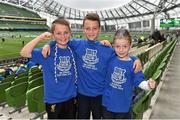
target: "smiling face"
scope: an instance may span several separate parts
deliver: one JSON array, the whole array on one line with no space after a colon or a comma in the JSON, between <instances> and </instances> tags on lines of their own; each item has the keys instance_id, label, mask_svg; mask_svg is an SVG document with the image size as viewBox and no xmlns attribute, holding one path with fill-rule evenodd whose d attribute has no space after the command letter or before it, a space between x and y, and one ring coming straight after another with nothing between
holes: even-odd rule
<instances>
[{"instance_id":1,"label":"smiling face","mask_svg":"<svg viewBox=\"0 0 180 120\"><path fill-rule=\"evenodd\" d=\"M113 44L113 49L114 47L115 51L119 58L125 60L129 58L128 55L129 51L131 47L131 45L129 41L125 39L116 39Z\"/></svg>"},{"instance_id":2,"label":"smiling face","mask_svg":"<svg viewBox=\"0 0 180 120\"><path fill-rule=\"evenodd\" d=\"M67 44L71 36L71 32L69 24L69 22L63 19L57 19L53 22L52 26L52 30L51 28L53 36L56 41L59 48L66 48L67 46Z\"/></svg>"},{"instance_id":3,"label":"smiling face","mask_svg":"<svg viewBox=\"0 0 180 120\"><path fill-rule=\"evenodd\" d=\"M71 33L69 29L66 25L58 24L56 24L55 27L53 34L54 38L56 41L59 48L66 48L67 46L67 44L71 36Z\"/></svg>"},{"instance_id":4,"label":"smiling face","mask_svg":"<svg viewBox=\"0 0 180 120\"><path fill-rule=\"evenodd\" d=\"M95 21L86 19L84 22L84 24L83 31L87 39L90 40L94 41L97 40L98 36L100 32L100 29L98 21Z\"/></svg>"},{"instance_id":5,"label":"smiling face","mask_svg":"<svg viewBox=\"0 0 180 120\"><path fill-rule=\"evenodd\" d=\"M131 37L128 31L128 30L122 28L118 30L117 30L114 36L113 44L112 44L114 49L115 49L116 54L117 54L120 59L125 60L129 59L129 58L128 54L131 47Z\"/></svg>"},{"instance_id":6,"label":"smiling face","mask_svg":"<svg viewBox=\"0 0 180 120\"><path fill-rule=\"evenodd\" d=\"M96 41L100 32L100 25L101 27L100 23L100 19L98 14L96 13L88 13L85 17L83 21L83 32L87 39L92 41Z\"/></svg>"}]
</instances>

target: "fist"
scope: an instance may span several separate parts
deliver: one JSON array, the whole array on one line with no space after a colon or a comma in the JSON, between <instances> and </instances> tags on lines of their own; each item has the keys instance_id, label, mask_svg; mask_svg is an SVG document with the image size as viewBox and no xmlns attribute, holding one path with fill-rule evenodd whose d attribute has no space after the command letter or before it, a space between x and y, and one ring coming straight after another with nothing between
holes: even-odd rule
<instances>
[{"instance_id":1,"label":"fist","mask_svg":"<svg viewBox=\"0 0 180 120\"><path fill-rule=\"evenodd\" d=\"M52 33L48 32L45 32L43 33L39 36L41 40L49 40L53 38L53 37Z\"/></svg>"},{"instance_id":2,"label":"fist","mask_svg":"<svg viewBox=\"0 0 180 120\"><path fill-rule=\"evenodd\" d=\"M156 87L156 83L153 79L149 79L148 82L149 87L152 89L154 89Z\"/></svg>"}]
</instances>

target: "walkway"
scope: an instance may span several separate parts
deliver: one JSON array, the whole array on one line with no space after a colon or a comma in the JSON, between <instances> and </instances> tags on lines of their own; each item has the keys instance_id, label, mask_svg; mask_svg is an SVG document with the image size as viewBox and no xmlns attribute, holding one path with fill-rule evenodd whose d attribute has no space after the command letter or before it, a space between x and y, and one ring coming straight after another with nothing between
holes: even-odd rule
<instances>
[{"instance_id":1,"label":"walkway","mask_svg":"<svg viewBox=\"0 0 180 120\"><path fill-rule=\"evenodd\" d=\"M177 44L174 51L172 55L172 58L168 67L166 76L165 77L163 81L162 87L160 93L159 91L159 96L155 105L154 106L153 111L151 115L150 119L180 119L180 44Z\"/></svg>"}]
</instances>

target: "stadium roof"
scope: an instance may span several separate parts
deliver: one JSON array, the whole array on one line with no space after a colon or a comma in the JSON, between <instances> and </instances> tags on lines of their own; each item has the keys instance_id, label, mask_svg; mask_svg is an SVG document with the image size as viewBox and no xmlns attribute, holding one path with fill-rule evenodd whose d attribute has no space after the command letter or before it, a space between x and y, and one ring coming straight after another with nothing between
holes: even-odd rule
<instances>
[{"instance_id":1,"label":"stadium roof","mask_svg":"<svg viewBox=\"0 0 180 120\"><path fill-rule=\"evenodd\" d=\"M97 12L103 21L104 20L118 20L126 18L140 17L142 18L145 16L156 14L156 15L161 14L167 14L168 12L174 10L175 14L179 14L180 12L179 10L180 6L180 0L97 0L46 0L0 0L1 1L20 5L21 6L28 8L35 11L48 13L52 15L54 15L58 17L64 17L68 19L79 20L83 19L87 12Z\"/></svg>"}]
</instances>

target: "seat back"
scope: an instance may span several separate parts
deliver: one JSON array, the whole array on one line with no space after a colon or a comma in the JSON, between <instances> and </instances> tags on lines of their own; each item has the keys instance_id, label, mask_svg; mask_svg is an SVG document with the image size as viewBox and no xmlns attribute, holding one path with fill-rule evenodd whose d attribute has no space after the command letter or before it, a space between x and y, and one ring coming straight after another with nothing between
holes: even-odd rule
<instances>
[{"instance_id":1,"label":"seat back","mask_svg":"<svg viewBox=\"0 0 180 120\"><path fill-rule=\"evenodd\" d=\"M5 88L6 90L9 86L10 88L11 82L6 82L1 84L0 85L0 103L5 102L6 101L5 90Z\"/></svg>"},{"instance_id":2,"label":"seat back","mask_svg":"<svg viewBox=\"0 0 180 120\"><path fill-rule=\"evenodd\" d=\"M29 90L35 87L39 86L43 84L43 77L39 77L29 82L28 83L28 90Z\"/></svg>"},{"instance_id":3,"label":"seat back","mask_svg":"<svg viewBox=\"0 0 180 120\"><path fill-rule=\"evenodd\" d=\"M10 87L5 90L6 94L6 97L7 103L9 106L18 108L25 105L26 101L26 95L28 84L27 82L23 82L23 83L18 84Z\"/></svg>"},{"instance_id":4,"label":"seat back","mask_svg":"<svg viewBox=\"0 0 180 120\"><path fill-rule=\"evenodd\" d=\"M43 101L44 93L44 86L42 85L40 86L36 86L38 87L33 88L27 92L26 96L27 98L27 104L29 112L35 112L39 113L44 111L45 109L45 105Z\"/></svg>"}]
</instances>

